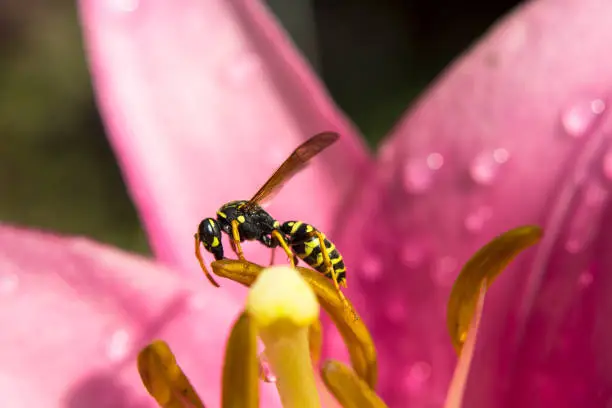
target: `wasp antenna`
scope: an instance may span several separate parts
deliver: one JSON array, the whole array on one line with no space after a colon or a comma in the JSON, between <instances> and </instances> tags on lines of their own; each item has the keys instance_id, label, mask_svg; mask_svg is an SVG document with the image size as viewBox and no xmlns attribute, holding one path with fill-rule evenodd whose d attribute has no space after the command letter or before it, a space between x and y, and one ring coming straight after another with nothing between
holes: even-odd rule
<instances>
[{"instance_id":1,"label":"wasp antenna","mask_svg":"<svg viewBox=\"0 0 612 408\"><path fill-rule=\"evenodd\" d=\"M197 258L201 268L205 275L212 285L216 287L220 287L220 286L215 280L209 272L205 265L205 262L201 253L200 242L197 232L194 236L195 240L195 252L196 258Z\"/></svg>"}]
</instances>

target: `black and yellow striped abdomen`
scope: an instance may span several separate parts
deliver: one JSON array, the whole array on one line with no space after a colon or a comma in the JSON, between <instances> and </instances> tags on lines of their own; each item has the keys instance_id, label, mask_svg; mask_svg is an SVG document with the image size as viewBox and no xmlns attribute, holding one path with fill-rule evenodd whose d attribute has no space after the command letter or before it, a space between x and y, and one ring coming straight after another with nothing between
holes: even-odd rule
<instances>
[{"instance_id":1,"label":"black and yellow striped abdomen","mask_svg":"<svg viewBox=\"0 0 612 408\"><path fill-rule=\"evenodd\" d=\"M316 229L312 225L299 221L289 221L282 224L280 229L286 236L289 244L297 256L314 269L324 274L327 278L332 279L331 271L327 270L317 233L321 235L329 257L332 266L337 275L339 284L345 283L346 277L346 269L341 255L333 243L326 238L325 235Z\"/></svg>"}]
</instances>

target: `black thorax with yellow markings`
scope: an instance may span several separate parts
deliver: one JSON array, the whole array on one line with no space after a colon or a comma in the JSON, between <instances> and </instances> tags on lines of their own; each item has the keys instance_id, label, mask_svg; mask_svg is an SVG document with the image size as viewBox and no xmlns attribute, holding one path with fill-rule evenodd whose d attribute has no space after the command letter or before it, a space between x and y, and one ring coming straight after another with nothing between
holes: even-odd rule
<instances>
[{"instance_id":1,"label":"black thorax with yellow markings","mask_svg":"<svg viewBox=\"0 0 612 408\"><path fill-rule=\"evenodd\" d=\"M206 249L214 255L216 260L224 259L224 253L221 238L221 231L231 236L232 232L232 228L231 224L234 219L238 222L238 229L240 242L256 240L270 248L276 248L279 244L277 240L272 239L271 235L272 231L280 229L280 223L262 208L258 206L252 209L246 211L241 208L247 201L241 200L227 203L220 208L217 212L217 219L209 218L204 219L200 224L198 230L199 239L203 244Z\"/></svg>"}]
</instances>

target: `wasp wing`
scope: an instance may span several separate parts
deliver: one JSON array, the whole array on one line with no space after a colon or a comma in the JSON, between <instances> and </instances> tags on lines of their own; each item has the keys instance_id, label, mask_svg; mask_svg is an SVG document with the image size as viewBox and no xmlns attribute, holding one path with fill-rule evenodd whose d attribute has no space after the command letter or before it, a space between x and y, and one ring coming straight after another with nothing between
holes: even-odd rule
<instances>
[{"instance_id":1,"label":"wasp wing","mask_svg":"<svg viewBox=\"0 0 612 408\"><path fill-rule=\"evenodd\" d=\"M293 152L281 165L267 181L248 202L242 208L247 211L254 208L262 203L266 200L271 198L281 189L283 185L295 175L306 167L312 158L331 145L339 139L339 134L332 132L324 132L315 135L300 145Z\"/></svg>"}]
</instances>

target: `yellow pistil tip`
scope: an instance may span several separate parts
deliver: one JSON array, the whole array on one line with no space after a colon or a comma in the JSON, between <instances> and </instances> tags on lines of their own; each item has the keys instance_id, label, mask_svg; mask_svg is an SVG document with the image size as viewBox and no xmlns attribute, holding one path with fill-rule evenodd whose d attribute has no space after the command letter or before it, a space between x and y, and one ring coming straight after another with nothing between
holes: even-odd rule
<instances>
[{"instance_id":1,"label":"yellow pistil tip","mask_svg":"<svg viewBox=\"0 0 612 408\"><path fill-rule=\"evenodd\" d=\"M284 408L321 408L315 380L309 345L309 327L318 321L319 304L311 287L295 269L285 266L275 266L263 270L250 289L247 301L246 311L255 323L260 337L265 346L267 359L277 379L276 386Z\"/></svg>"},{"instance_id":2,"label":"yellow pistil tip","mask_svg":"<svg viewBox=\"0 0 612 408\"><path fill-rule=\"evenodd\" d=\"M314 323L319 315L319 304L314 293L308 284L296 270L287 266L274 266L264 270L251 287L247 300L247 311L259 327L268 327L279 324L283 325L287 324L298 327L307 327Z\"/></svg>"}]
</instances>

